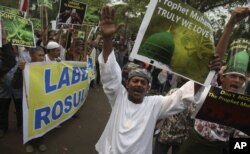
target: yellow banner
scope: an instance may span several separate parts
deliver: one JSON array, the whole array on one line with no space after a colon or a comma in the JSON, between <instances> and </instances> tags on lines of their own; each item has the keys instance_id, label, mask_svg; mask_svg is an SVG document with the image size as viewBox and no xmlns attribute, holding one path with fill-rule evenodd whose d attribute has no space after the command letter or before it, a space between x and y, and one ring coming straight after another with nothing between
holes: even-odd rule
<instances>
[{"instance_id":1,"label":"yellow banner","mask_svg":"<svg viewBox=\"0 0 250 154\"><path fill-rule=\"evenodd\" d=\"M79 108L83 105L87 95L89 86L89 79L88 72L87 63L79 62L59 62L46 63L41 62L37 63L31 63L26 65L24 72L24 94L23 98L24 124L24 143L31 139L41 136L61 123L70 118L73 114L77 112Z\"/></svg>"},{"instance_id":2,"label":"yellow banner","mask_svg":"<svg viewBox=\"0 0 250 154\"><path fill-rule=\"evenodd\" d=\"M90 81L95 79L96 77L96 50L97 49L93 48L91 53L88 58L88 70Z\"/></svg>"}]
</instances>

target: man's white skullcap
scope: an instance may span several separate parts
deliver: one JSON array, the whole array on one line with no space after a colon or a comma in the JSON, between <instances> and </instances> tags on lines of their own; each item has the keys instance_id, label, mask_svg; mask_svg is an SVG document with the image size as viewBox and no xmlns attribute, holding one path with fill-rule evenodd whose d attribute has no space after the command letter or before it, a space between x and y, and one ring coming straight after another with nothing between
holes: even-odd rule
<instances>
[{"instance_id":1,"label":"man's white skullcap","mask_svg":"<svg viewBox=\"0 0 250 154\"><path fill-rule=\"evenodd\" d=\"M47 49L53 49L61 47L60 46L57 42L51 41L47 44L47 48L46 46Z\"/></svg>"}]
</instances>

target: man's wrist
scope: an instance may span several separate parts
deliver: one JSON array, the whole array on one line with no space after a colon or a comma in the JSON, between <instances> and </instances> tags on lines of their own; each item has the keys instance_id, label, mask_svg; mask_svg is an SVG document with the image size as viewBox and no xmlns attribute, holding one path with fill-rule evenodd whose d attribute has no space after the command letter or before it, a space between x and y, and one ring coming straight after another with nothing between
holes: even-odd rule
<instances>
[{"instance_id":1,"label":"man's wrist","mask_svg":"<svg viewBox=\"0 0 250 154\"><path fill-rule=\"evenodd\" d=\"M112 41L113 37L111 36L107 37L103 37L103 41L105 42L109 42Z\"/></svg>"},{"instance_id":2,"label":"man's wrist","mask_svg":"<svg viewBox=\"0 0 250 154\"><path fill-rule=\"evenodd\" d=\"M225 29L233 29L235 25L236 24L232 21L230 21L226 24Z\"/></svg>"}]
</instances>

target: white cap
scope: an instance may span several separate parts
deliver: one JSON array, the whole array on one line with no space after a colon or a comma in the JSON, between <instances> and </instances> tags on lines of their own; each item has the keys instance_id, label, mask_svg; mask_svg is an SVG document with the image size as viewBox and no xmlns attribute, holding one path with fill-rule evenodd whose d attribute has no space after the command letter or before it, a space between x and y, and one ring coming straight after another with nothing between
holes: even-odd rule
<instances>
[{"instance_id":1,"label":"white cap","mask_svg":"<svg viewBox=\"0 0 250 154\"><path fill-rule=\"evenodd\" d=\"M47 49L53 49L61 47L60 46L57 42L51 41L47 44L47 48L46 46Z\"/></svg>"}]
</instances>

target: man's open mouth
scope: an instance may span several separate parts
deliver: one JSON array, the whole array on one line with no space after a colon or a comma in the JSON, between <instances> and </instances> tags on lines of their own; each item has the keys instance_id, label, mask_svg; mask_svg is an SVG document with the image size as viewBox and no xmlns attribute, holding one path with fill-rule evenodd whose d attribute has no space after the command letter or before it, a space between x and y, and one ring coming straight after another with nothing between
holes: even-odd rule
<instances>
[{"instance_id":1,"label":"man's open mouth","mask_svg":"<svg viewBox=\"0 0 250 154\"><path fill-rule=\"evenodd\" d=\"M231 86L230 84L230 90L237 91L238 91L239 87L240 86L236 85L232 84Z\"/></svg>"}]
</instances>

